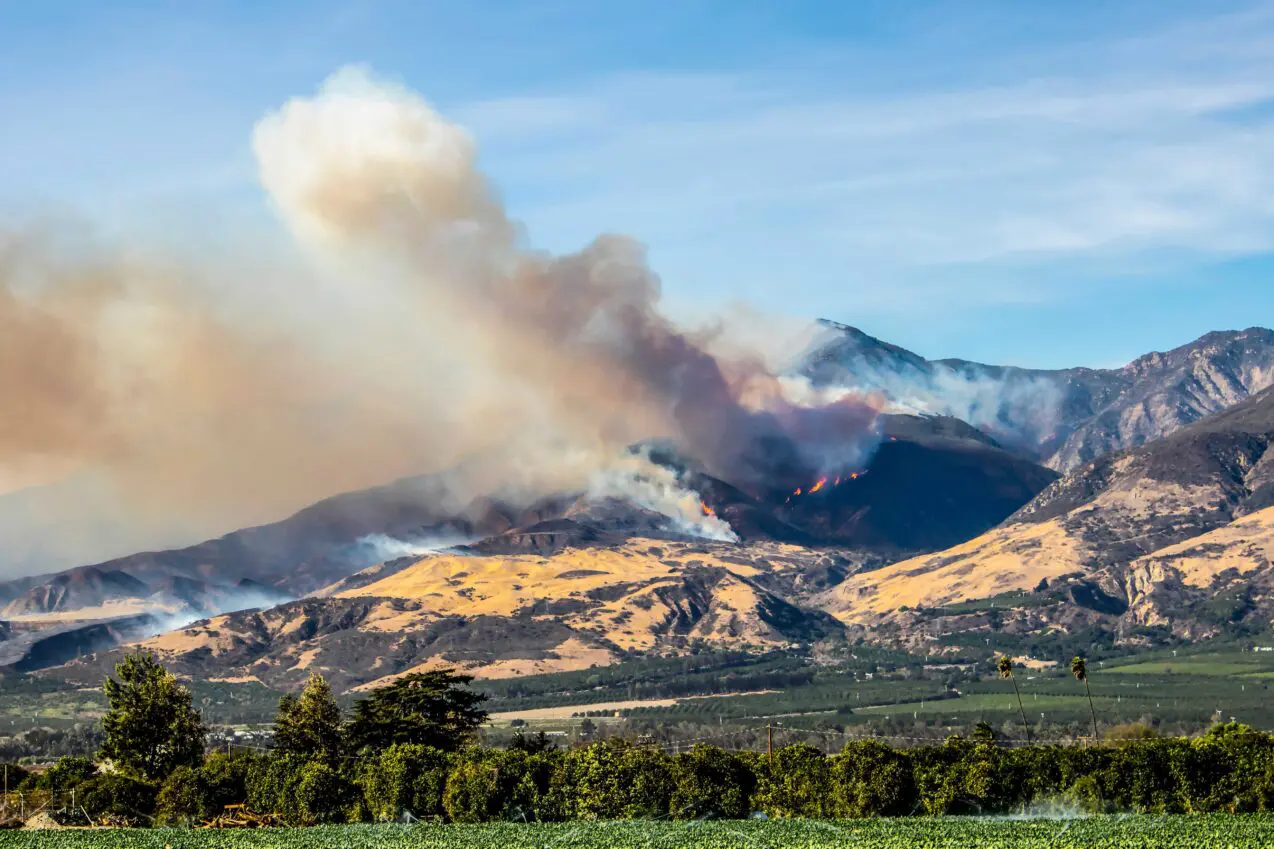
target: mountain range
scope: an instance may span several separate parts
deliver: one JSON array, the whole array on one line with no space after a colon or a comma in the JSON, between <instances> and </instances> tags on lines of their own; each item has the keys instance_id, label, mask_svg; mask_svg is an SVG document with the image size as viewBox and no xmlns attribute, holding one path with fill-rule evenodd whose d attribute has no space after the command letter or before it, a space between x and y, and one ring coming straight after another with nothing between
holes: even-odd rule
<instances>
[{"instance_id":1,"label":"mountain range","mask_svg":"<svg viewBox=\"0 0 1274 849\"><path fill-rule=\"evenodd\" d=\"M825 321L828 332L798 370L818 387L841 386L883 390L906 410L959 417L1024 451L1048 467L1065 473L1097 458L1151 441L1242 401L1274 384L1274 331L1263 328L1211 333L1168 352L1151 352L1118 369L1078 368L1043 370L988 365L957 359L930 360L846 326Z\"/></svg>"},{"instance_id":2,"label":"mountain range","mask_svg":"<svg viewBox=\"0 0 1274 849\"><path fill-rule=\"evenodd\" d=\"M1035 371L950 360L930 361L846 326L827 323L825 336L792 372L816 387L872 389L888 396L890 412L879 417L880 445L868 466L853 475L775 494L750 495L673 452L660 458L739 538L728 542L690 538L658 512L627 502L565 492L522 507L481 498L458 510L441 510L438 479L415 478L326 500L285 520L181 549L152 552L0 585L0 665L29 670L84 656L59 674L92 676L114 658L113 644L140 640L185 674L292 687L319 668L343 689L365 687L432 664L462 665L487 678L574 669L647 654L674 654L707 646L766 649L857 635L939 653L989 628L1022 635L1101 629L1126 642L1205 637L1267 621L1274 598L1267 554L1274 541L1274 459L1266 459L1274 429L1274 333L1261 329L1212 334L1168 353L1147 355L1118 370ZM408 550L387 551L379 538Z\"/></svg>"}]
</instances>

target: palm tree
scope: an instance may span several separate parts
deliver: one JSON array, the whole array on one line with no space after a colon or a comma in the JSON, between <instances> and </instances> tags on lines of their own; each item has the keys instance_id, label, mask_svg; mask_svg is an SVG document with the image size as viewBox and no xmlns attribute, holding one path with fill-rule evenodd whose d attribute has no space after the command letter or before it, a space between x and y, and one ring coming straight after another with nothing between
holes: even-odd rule
<instances>
[{"instance_id":1,"label":"palm tree","mask_svg":"<svg viewBox=\"0 0 1274 849\"><path fill-rule=\"evenodd\" d=\"M1001 678L1010 680L1013 685L1017 699L1026 734L1028 746L1031 742L1031 737L1030 728L1026 718L1024 708L1016 681L1013 675L1013 662L1009 656L1004 655L999 658L998 665L999 674Z\"/></svg>"},{"instance_id":2,"label":"palm tree","mask_svg":"<svg viewBox=\"0 0 1274 849\"><path fill-rule=\"evenodd\" d=\"M1089 686L1086 666L1086 662L1082 657L1076 656L1071 660L1071 672L1075 679L1084 683L1092 717L1093 729L1093 738L1096 742L1098 735L1097 720Z\"/></svg>"}]
</instances>

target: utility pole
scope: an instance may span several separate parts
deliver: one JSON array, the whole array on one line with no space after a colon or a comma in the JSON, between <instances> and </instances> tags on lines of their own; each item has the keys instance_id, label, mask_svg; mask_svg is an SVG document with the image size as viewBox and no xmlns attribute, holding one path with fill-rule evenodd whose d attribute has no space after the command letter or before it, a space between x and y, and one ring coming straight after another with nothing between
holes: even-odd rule
<instances>
[{"instance_id":1,"label":"utility pole","mask_svg":"<svg viewBox=\"0 0 1274 849\"><path fill-rule=\"evenodd\" d=\"M772 724L767 723L767 751L768 765L772 770L773 762L773 731Z\"/></svg>"}]
</instances>

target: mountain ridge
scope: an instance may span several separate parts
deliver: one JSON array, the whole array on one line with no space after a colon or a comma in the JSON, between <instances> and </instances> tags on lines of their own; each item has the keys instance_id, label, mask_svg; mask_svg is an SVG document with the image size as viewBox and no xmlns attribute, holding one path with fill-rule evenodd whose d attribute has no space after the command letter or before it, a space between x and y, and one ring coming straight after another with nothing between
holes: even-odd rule
<instances>
[{"instance_id":1,"label":"mountain ridge","mask_svg":"<svg viewBox=\"0 0 1274 849\"><path fill-rule=\"evenodd\" d=\"M1274 533L1274 388L1161 439L1096 460L1062 477L997 528L959 546L853 575L812 602L853 626L890 624L921 644L938 635L987 626L987 619L967 616L968 605L1000 598L995 618L1001 627L1027 633L1068 622L1102 626L1129 640L1148 627L1179 638L1199 638L1265 622L1274 611L1274 574L1265 545ZM1236 593L1243 598L1240 614L1219 620L1215 614L1216 600ZM961 615L942 612L959 606Z\"/></svg>"},{"instance_id":2,"label":"mountain ridge","mask_svg":"<svg viewBox=\"0 0 1274 849\"><path fill-rule=\"evenodd\" d=\"M991 365L955 358L931 360L836 321L820 320L831 334L806 353L796 372L822 387L841 385L881 389L903 401L919 399L932 405L931 413L944 411L1006 438L1049 467L1065 473L1101 456L1160 438L1274 385L1274 331L1262 327L1210 332L1193 341L1164 352L1150 352L1117 369L1072 368L1040 369ZM1043 398L1054 412L1041 421L1039 406Z\"/></svg>"}]
</instances>

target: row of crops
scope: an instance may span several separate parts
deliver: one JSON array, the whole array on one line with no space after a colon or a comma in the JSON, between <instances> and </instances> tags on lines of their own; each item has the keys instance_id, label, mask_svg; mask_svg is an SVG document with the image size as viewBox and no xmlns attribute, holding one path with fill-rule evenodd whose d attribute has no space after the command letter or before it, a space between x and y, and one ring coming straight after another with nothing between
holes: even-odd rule
<instances>
[{"instance_id":1,"label":"row of crops","mask_svg":"<svg viewBox=\"0 0 1274 849\"><path fill-rule=\"evenodd\" d=\"M788 849L964 849L1215 849L1274 846L1274 816L1142 816L1030 819L992 818L950 818L850 821L770 821L665 823L652 821L544 824L327 826L306 829L212 830L76 830L0 833L0 849L329 849L486 849L495 845L504 849L623 849L630 846L669 849L762 849L769 847Z\"/></svg>"}]
</instances>

